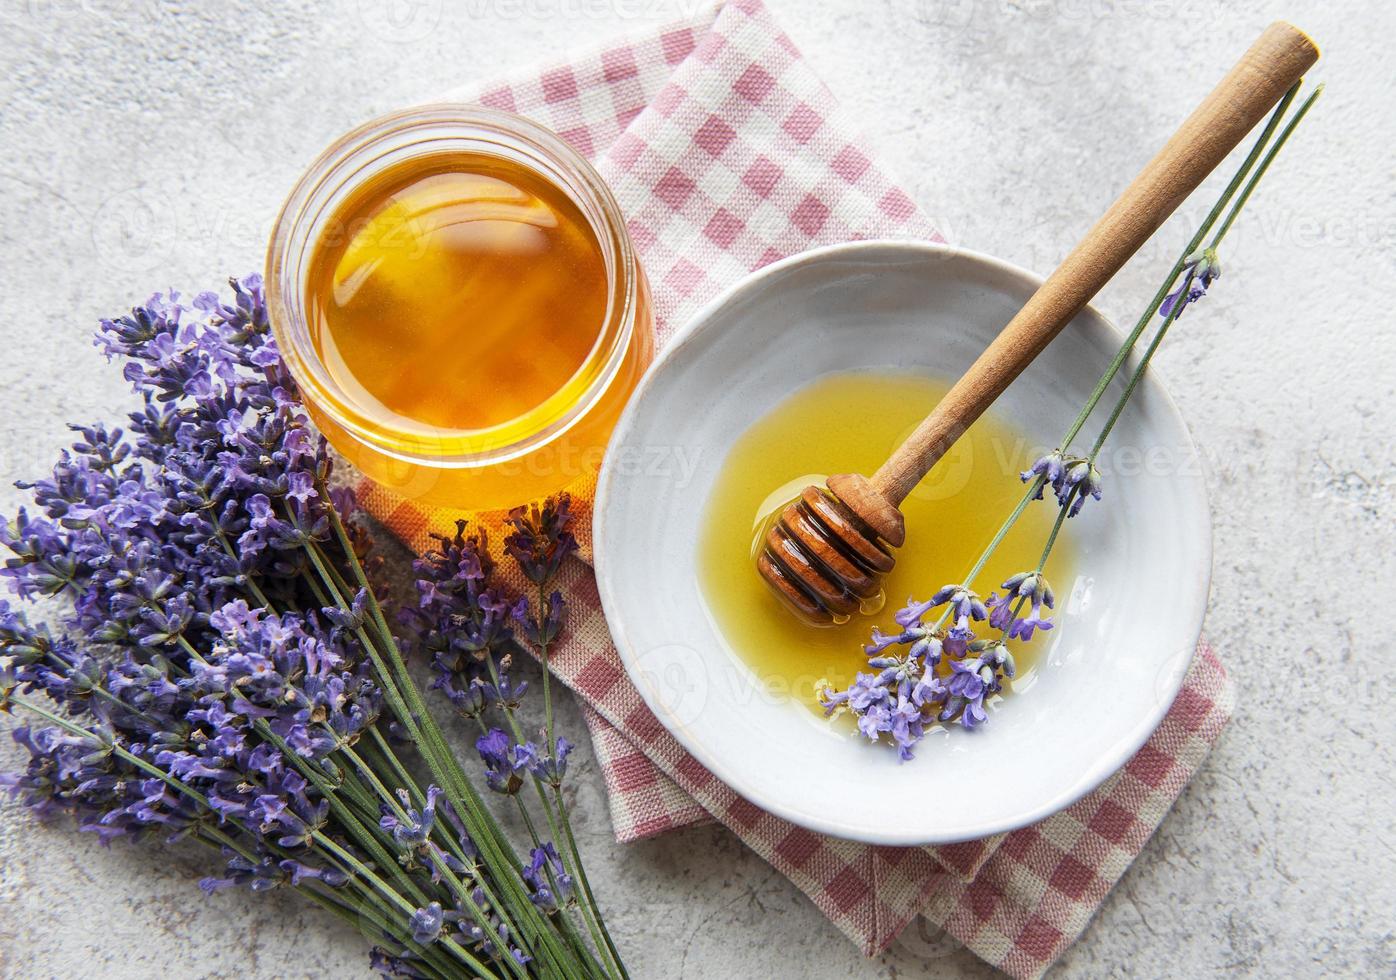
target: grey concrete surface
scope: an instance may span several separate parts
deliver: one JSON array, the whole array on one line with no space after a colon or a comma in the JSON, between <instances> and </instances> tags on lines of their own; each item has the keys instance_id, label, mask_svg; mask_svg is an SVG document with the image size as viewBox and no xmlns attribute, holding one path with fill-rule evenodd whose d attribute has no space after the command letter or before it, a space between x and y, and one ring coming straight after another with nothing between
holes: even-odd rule
<instances>
[{"instance_id":1,"label":"grey concrete surface","mask_svg":"<svg viewBox=\"0 0 1396 980\"><path fill-rule=\"evenodd\" d=\"M1379 0L1325 5L1219 0L944 0L940 2L768 0L774 12L837 94L865 119L870 140L952 240L1046 271L1266 21L1289 15L1322 41L1328 93L1233 235L1215 296L1170 337L1161 367L1206 456L1216 520L1216 571L1207 629L1240 687L1240 709L1215 753L1058 971L1060 976L1390 976L1396 969L1396 891L1389 595L1396 577L1392 287L1396 284L1396 89L1396 8ZM63 421L109 418L125 404L125 385L88 344L93 322L167 285L195 291L258 265L278 201L304 163L332 137L364 117L682 13L689 0L423 0L412 3L185 3L150 0L0 0L0 336L10 354L0 362L0 506L20 502L9 481L38 472L66 438ZM178 849L117 847L34 822L6 803L0 828L0 973L8 977L367 976L363 942L288 898L233 893L206 900L193 886L203 857ZM575 784L585 852L637 977L977 977L991 971L952 944L912 941L865 961L790 884L723 831L703 828L624 848L611 843L598 775L586 751ZM1186 229L1175 221L1158 246L1116 280L1098 304L1116 320L1130 320ZM19 759L5 739L0 764ZM562 721L581 729L570 704Z\"/></svg>"}]
</instances>

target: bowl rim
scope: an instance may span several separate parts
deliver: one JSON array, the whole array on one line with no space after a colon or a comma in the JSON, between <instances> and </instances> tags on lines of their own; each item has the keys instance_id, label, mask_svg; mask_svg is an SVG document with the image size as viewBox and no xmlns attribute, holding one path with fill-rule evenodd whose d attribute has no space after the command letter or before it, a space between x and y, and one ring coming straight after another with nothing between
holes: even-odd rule
<instances>
[{"instance_id":1,"label":"bowl rim","mask_svg":"<svg viewBox=\"0 0 1396 980\"><path fill-rule=\"evenodd\" d=\"M1199 496L1201 524L1196 530L1204 558L1196 576L1182 590L1192 622L1187 627L1193 652L1177 659L1151 710L1123 737L1115 739L1091 771L1046 801L965 832L938 835L912 829L894 833L865 830L767 799L761 788L735 777L719 756L691 736L686 725L674 723L663 704L656 703L646 685L634 683L643 701L672 737L708 771L743 798L774 815L811 830L844 839L886 846L927 846L963 842L1021 829L1064 810L1095 790L1133 758L1155 732L1173 705L1196 655L1207 607L1214 562L1213 525L1206 481L1201 475L1190 481ZM635 657L630 648L625 621L608 567L607 543L610 515L617 499L615 468L609 464L635 427L642 403L661 377L671 359L705 333L723 309L759 291L771 279L797 267L835 260L882 255L962 258L1015 279L1034 291L1045 279L1016 264L973 249L928 240L870 239L820 246L780 259L740 279L703 305L663 345L631 397L610 438L598 479L593 511L593 566L606 624L628 677L634 682ZM1183 439L1182 447L1191 458L1199 458L1196 442L1156 365L1151 364L1141 381L1160 402L1161 410L1174 416ZM1088 312L1121 343L1127 334L1090 304L1080 312ZM1140 354L1136 346L1121 370L1137 365Z\"/></svg>"}]
</instances>

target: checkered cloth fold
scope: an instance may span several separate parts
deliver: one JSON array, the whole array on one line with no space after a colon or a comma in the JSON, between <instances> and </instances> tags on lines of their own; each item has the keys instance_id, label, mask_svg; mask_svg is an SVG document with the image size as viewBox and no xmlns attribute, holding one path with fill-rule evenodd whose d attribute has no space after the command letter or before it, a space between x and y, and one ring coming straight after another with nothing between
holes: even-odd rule
<instances>
[{"instance_id":1,"label":"checkered cloth fold","mask_svg":"<svg viewBox=\"0 0 1396 980\"><path fill-rule=\"evenodd\" d=\"M536 118L592 159L615 191L654 288L657 337L661 345L700 305L751 270L815 245L872 237L939 237L920 211L863 150L855 127L757 0L732 0L684 22L461 97ZM869 956L885 948L920 914L986 960L1017 977L1039 976L1075 938L1146 841L1216 740L1233 707L1230 683L1212 650L1201 646L1173 708L1142 750L1102 787L1062 813L1015 833L951 846L914 848L868 846L816 834L765 813L710 775L661 727L623 671L603 617L590 567L581 560L566 568L562 587L571 605L568 634L552 654L553 673L579 696L605 779L616 837L625 842L713 819L722 823L796 884ZM427 511L365 482L360 499L386 526L419 552L431 546L430 532L449 528L458 513ZM583 560L590 557L589 509L595 481L575 486ZM471 515L488 526L500 515Z\"/></svg>"}]
</instances>

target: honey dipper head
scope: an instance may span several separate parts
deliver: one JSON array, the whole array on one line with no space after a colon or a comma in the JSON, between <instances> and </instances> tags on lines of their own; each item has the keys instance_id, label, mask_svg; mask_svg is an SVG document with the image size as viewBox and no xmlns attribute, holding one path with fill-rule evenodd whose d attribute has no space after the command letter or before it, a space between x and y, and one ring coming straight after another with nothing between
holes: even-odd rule
<instances>
[{"instance_id":1,"label":"honey dipper head","mask_svg":"<svg viewBox=\"0 0 1396 980\"><path fill-rule=\"evenodd\" d=\"M844 620L880 593L880 580L895 564L890 550L903 544L905 533L902 513L861 475L846 474L830 477L825 487L809 486L770 524L757 563L761 576L783 602L801 618L821 626Z\"/></svg>"}]
</instances>

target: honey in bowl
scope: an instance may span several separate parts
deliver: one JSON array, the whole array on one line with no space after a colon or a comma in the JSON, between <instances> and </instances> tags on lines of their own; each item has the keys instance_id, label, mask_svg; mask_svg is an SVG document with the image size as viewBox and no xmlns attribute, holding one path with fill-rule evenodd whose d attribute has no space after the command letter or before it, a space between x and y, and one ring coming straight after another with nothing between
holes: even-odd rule
<instances>
[{"instance_id":1,"label":"honey in bowl","mask_svg":"<svg viewBox=\"0 0 1396 980\"><path fill-rule=\"evenodd\" d=\"M511 507L579 483L598 468L609 434L654 352L648 287L617 202L593 167L555 134L522 117L479 106L439 105L414 108L367 123L328 148L297 182L278 219L268 254L267 295L273 330L310 415L335 448L375 482L421 504L479 511Z\"/></svg>"},{"instance_id":2,"label":"honey in bowl","mask_svg":"<svg viewBox=\"0 0 1396 980\"><path fill-rule=\"evenodd\" d=\"M973 425L902 504L908 537L882 587L887 600L880 611L828 627L812 627L792 615L762 582L754 566L756 544L765 521L810 484L822 484L830 473L872 473L945 394L949 383L910 374L860 372L828 375L792 396L742 434L730 451L707 501L698 558L701 591L720 635L773 696L790 698L822 714L816 687L819 680L841 690L868 666L863 649L874 625L893 630L892 613L911 596L924 600L944 584L961 581L1025 491L1017 476L1032 460L1034 444L989 412ZM972 587L985 597L1015 572L1035 568L1055 516L1055 507L1029 507L992 555ZM1018 677L1004 688L1009 695L1032 684L1037 655L1045 640L1013 644ZM1072 542L1061 536L1044 570L1049 580L1065 584L1072 564Z\"/></svg>"}]
</instances>

